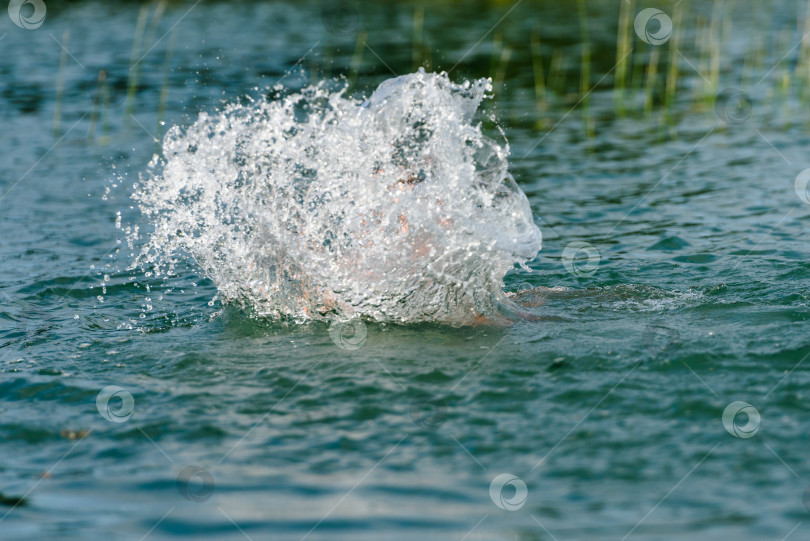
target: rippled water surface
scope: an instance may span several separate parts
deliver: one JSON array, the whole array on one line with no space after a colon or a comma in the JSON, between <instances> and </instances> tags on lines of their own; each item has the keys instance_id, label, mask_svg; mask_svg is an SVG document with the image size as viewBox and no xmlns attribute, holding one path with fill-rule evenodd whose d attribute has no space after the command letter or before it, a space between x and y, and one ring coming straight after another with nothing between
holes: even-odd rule
<instances>
[{"instance_id":1,"label":"rippled water surface","mask_svg":"<svg viewBox=\"0 0 810 541\"><path fill-rule=\"evenodd\" d=\"M0 12L0 146L0 539L509 539L534 540L805 539L810 529L808 441L808 194L799 174L810 166L809 44L804 43L806 2L660 2L675 24L671 40L655 48L633 33L632 19L644 6L628 3L633 63L616 66L620 2L524 2L344 3L156 3L48 2L44 24L25 31ZM154 223L133 201L168 130L256 98L277 101L321 80L348 85L347 95L361 104L382 81L418 70L448 71L455 84L491 76L493 89L475 120L486 135L509 149L509 170L525 194L544 239L539 256L507 272L503 286L523 317L473 319L475 325L381 321L296 323L256 317L257 306L224 304L210 272L217 259L200 262L182 249L169 276L133 264ZM627 89L620 97L613 89L623 70ZM130 248L126 238L136 227L141 234Z\"/></svg>"}]
</instances>

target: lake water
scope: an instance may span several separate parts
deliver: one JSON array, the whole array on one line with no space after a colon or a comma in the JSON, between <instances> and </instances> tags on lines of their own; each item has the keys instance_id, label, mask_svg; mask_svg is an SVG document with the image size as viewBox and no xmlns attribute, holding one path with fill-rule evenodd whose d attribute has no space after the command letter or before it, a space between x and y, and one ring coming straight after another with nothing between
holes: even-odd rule
<instances>
[{"instance_id":1,"label":"lake water","mask_svg":"<svg viewBox=\"0 0 810 541\"><path fill-rule=\"evenodd\" d=\"M674 22L671 37L660 17L636 34L632 22L644 6L626 3L633 56L624 76L627 89L617 102L617 36L622 2L318 3L154 3L46 2L47 14L40 27L35 2L22 7L22 29L3 13L0 23L0 225L0 539L510 539L533 540L805 539L810 531L809 392L810 377L808 223L810 43L803 43L807 2L661 2L657 7ZM510 323L456 326L440 323L283 324L222 303L214 283L190 256L167 279L135 267L124 229L152 227L130 198L170 126L190 126L199 114L269 93L279 81L288 92L343 75L355 96L368 96L380 82L421 66L461 81L493 76L494 95L480 116L485 133L510 147L509 169L526 194L544 239L539 256L506 274L505 289L533 315ZM532 34L545 85L537 87Z\"/></svg>"}]
</instances>

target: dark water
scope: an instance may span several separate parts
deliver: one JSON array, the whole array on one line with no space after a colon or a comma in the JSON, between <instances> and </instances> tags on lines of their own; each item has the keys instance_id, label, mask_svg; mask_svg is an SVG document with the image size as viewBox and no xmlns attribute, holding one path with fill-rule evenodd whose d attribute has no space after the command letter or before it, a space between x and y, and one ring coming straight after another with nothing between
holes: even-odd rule
<instances>
[{"instance_id":1,"label":"dark water","mask_svg":"<svg viewBox=\"0 0 810 541\"><path fill-rule=\"evenodd\" d=\"M620 2L586 2L584 15L593 59L584 100L580 84L582 36L575 2L351 4L337 15L317 3L170 3L153 28L147 21L132 101L126 100L138 3L48 2L44 25L23 31L4 16L0 28L0 145L0 539L538 539L805 539L810 531L808 442L808 213L794 182L808 161L810 111L801 94L805 2L684 4L679 82L668 106L663 82L654 88L651 111L644 112L643 90L628 95L624 117L617 113L612 89ZM149 229L127 198L165 129L279 82L293 88L345 73L358 93L427 62L457 79L503 74L487 110L498 117L511 146L512 171L528 196L546 238L531 273L516 269L505 286L543 318L503 327L368 324L361 347L337 347L326 325L283 326L256 321L215 301L216 289L192 263L166 282L127 268L132 259L115 220ZM700 94L712 60L697 38L718 9L716 47L720 51L716 89L739 87L751 100L750 118L730 117ZM544 68L562 58L545 106L537 106L529 44L532 29L539 30ZM563 252L574 241L600 256L596 272ZM414 46L414 13L425 12L421 46ZM491 483L506 472L519 479L499 492ZM742 412L724 428L723 412L734 401ZM671 43L662 46L659 74L666 73ZM106 409L102 388L123 388ZM643 87L644 63L627 76ZM653 49L631 36L641 57ZM499 42L512 51L505 68ZM368 40L356 53L358 32ZM109 422L99 412L124 415Z\"/></svg>"}]
</instances>

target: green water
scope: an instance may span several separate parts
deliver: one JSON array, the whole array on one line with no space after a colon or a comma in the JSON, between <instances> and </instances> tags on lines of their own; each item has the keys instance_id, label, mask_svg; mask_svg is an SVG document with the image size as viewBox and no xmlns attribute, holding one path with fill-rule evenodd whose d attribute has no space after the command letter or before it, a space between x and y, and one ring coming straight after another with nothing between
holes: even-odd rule
<instances>
[{"instance_id":1,"label":"green water","mask_svg":"<svg viewBox=\"0 0 810 541\"><path fill-rule=\"evenodd\" d=\"M804 2L684 4L677 87L667 108L665 80L672 43L663 44L650 112L645 112L643 88L651 47L632 34L639 64L628 71L624 116L618 114L613 89L619 2L584 2L592 64L584 96L580 80L583 37L575 2L353 4L337 18L317 3L171 3L154 26L146 21L131 103L126 100L139 3L49 2L43 26L23 31L2 13L0 75L0 398L0 539L517 539L526 540L679 539L800 540L810 532L808 440L808 217L810 209L794 181L808 161L810 111L802 95ZM511 170L528 196L545 238L542 252L525 270L510 271L505 285L537 318L503 326L387 325L366 323L364 341L347 331L341 348L324 324L289 326L253 320L237 308L220 306L214 286L191 261L165 282L134 269L117 219L149 229L127 198L166 129L281 81L291 89L345 73L356 92L368 94L380 81L427 63L459 80L503 73L486 111L496 116L511 146ZM698 19L709 21L717 9L717 88L707 98L712 56L699 46ZM711 101L722 88L740 88L750 99L751 115L738 122ZM547 100L539 106L529 47L532 30L539 32L542 64L549 79ZM573 241L592 246L572 260L563 253ZM499 492L492 481L505 472L519 479ZM106 408L102 390L110 385L124 389ZM724 426L723 412L735 401L742 412ZM414 13L424 9L424 30L414 32ZM586 267L585 253L599 254L598 268ZM674 2L656 6L672 15Z\"/></svg>"}]
</instances>

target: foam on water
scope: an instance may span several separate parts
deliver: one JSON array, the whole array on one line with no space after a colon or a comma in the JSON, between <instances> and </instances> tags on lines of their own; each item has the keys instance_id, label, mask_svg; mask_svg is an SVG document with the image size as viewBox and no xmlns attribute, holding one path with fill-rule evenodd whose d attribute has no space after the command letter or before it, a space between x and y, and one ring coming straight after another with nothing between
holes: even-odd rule
<instances>
[{"instance_id":1,"label":"foam on water","mask_svg":"<svg viewBox=\"0 0 810 541\"><path fill-rule=\"evenodd\" d=\"M135 190L134 198L155 229L143 240L134 231L130 241L144 244L138 262L166 275L189 253L216 285L224 302L237 304L260 316L298 320L362 316L381 321L444 321L460 323L496 313L511 303L502 290L505 272L535 257L541 246L541 234L534 222L528 201L507 170L508 147L486 137L473 117L491 87L488 79L454 85L446 75L420 72L383 81L366 102L347 97L343 90L324 82L277 100L230 105L217 114L203 114L186 130L174 126L163 139L163 158L155 158Z\"/></svg>"}]
</instances>

